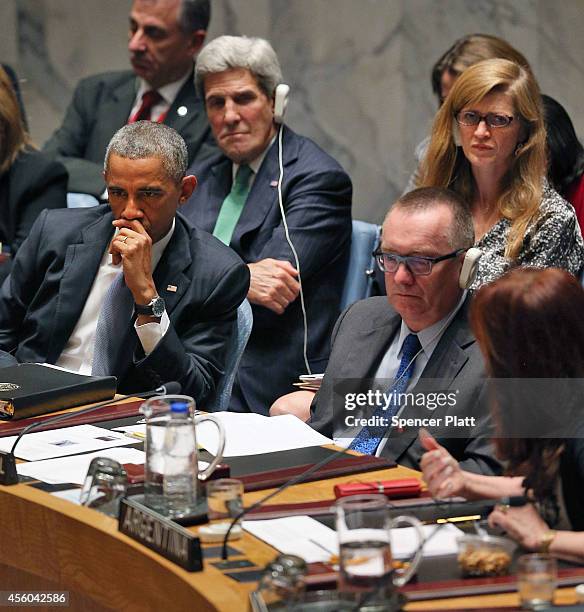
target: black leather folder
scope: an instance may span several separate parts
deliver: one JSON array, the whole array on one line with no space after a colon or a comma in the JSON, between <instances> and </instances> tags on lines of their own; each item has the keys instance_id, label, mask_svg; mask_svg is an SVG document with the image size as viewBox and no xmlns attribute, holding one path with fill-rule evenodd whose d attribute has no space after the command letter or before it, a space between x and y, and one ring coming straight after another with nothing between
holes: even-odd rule
<instances>
[{"instance_id":1,"label":"black leather folder","mask_svg":"<svg viewBox=\"0 0 584 612\"><path fill-rule=\"evenodd\" d=\"M75 406L112 399L116 391L116 378L87 376L37 364L21 364L0 369L0 419L19 419L53 412Z\"/></svg>"}]
</instances>

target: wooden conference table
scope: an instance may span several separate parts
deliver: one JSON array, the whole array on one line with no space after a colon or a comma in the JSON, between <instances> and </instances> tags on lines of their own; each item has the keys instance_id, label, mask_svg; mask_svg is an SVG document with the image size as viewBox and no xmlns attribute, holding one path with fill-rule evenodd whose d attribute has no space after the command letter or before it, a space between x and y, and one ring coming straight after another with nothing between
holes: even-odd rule
<instances>
[{"instance_id":1,"label":"wooden conference table","mask_svg":"<svg viewBox=\"0 0 584 612\"><path fill-rule=\"evenodd\" d=\"M23 590L29 591L66 590L70 592L70 609L75 611L104 610L202 611L213 610L236 612L248 610L248 593L255 588L255 583L239 583L225 575L206 561L204 572L189 573L118 531L117 521L96 511L75 505L27 485L20 484L10 487L0 487L0 591ZM406 610L479 609L514 607L518 605L518 596L514 593L425 601L408 604ZM269 503L287 503L333 499L333 485L351 480L354 476L346 476L293 486ZM277 551L248 533L232 544L259 567L263 567L275 557ZM368 480L419 477L418 472L401 467L367 473ZM555 603L567 605L576 602L574 588L557 590ZM265 490L246 494L245 505L250 505L269 491Z\"/></svg>"}]
</instances>

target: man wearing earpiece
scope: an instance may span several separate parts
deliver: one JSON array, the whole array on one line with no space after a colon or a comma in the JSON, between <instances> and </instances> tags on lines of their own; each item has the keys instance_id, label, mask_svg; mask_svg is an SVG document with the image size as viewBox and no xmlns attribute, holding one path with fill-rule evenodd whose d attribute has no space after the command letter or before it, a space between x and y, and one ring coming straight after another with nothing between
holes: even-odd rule
<instances>
[{"instance_id":1,"label":"man wearing earpiece","mask_svg":"<svg viewBox=\"0 0 584 612\"><path fill-rule=\"evenodd\" d=\"M391 457L400 464L416 468L424 451L416 435L423 424L469 471L494 474L500 467L489 442L491 427L489 413L484 403L486 386L483 360L466 318L470 299L466 289L473 281L480 252L472 248L474 237L472 217L461 196L442 188L420 188L401 197L388 212L383 227L383 238L376 259L384 272L387 294L358 302L345 311L336 324L333 334L331 355L321 388L312 401L310 423L315 429L357 451ZM383 401L371 406L375 391L380 397L403 394L401 402ZM364 411L355 410L359 392L369 403L360 404ZM361 426L360 415L372 425Z\"/></svg>"},{"instance_id":2,"label":"man wearing earpiece","mask_svg":"<svg viewBox=\"0 0 584 612\"><path fill-rule=\"evenodd\" d=\"M350 247L352 186L349 178L340 165L311 141L280 125L287 88L281 86L282 76L277 56L268 41L255 38L221 36L210 43L200 52L195 69L195 85L204 99L210 125L221 154L191 167L190 171L198 177L200 187L183 208L183 212L196 227L211 232L238 253L248 265L252 277L248 297L252 304L254 319L253 330L241 362L229 409L265 413L276 398L292 389L292 383L309 369L322 373L328 359L330 334L338 314ZM305 324L307 328L307 346L304 342Z\"/></svg>"}]
</instances>

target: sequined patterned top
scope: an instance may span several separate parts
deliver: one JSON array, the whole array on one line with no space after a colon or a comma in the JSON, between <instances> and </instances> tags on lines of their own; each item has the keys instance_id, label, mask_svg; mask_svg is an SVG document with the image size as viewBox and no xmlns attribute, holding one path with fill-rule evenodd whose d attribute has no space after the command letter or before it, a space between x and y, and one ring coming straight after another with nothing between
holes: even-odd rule
<instances>
[{"instance_id":1,"label":"sequined patterned top","mask_svg":"<svg viewBox=\"0 0 584 612\"><path fill-rule=\"evenodd\" d=\"M470 289L475 290L484 284L493 281L514 266L556 267L565 269L573 274L578 275L584 265L584 245L581 232L572 205L565 201L546 181L544 185L542 201L539 216L528 226L520 253L514 262L505 257L504 252L510 225L509 219L501 219L475 245L483 251L483 255L479 262L478 274Z\"/></svg>"}]
</instances>

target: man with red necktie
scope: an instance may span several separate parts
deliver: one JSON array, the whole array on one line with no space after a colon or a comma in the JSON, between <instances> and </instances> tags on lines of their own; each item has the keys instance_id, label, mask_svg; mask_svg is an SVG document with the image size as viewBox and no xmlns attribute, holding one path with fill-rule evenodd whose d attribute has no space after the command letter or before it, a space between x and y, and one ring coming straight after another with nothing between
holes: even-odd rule
<instances>
[{"instance_id":1,"label":"man with red necktie","mask_svg":"<svg viewBox=\"0 0 584 612\"><path fill-rule=\"evenodd\" d=\"M102 175L104 154L108 143L115 132L125 124L145 119L165 123L178 131L187 143L190 164L196 159L203 145L214 146L201 99L196 95L192 76L194 59L203 45L210 17L210 0L133 0L129 19L129 40L128 47L132 70L99 74L84 79L78 84L61 126L45 144L44 151L58 155L69 171L68 191L86 193L105 200L105 186Z\"/></svg>"}]
</instances>

